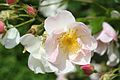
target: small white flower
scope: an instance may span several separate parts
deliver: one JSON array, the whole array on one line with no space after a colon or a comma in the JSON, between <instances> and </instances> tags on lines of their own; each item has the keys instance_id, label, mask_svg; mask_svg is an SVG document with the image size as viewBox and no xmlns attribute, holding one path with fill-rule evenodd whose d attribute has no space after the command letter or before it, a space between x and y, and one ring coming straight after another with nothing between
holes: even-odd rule
<instances>
[{"instance_id":1,"label":"small white flower","mask_svg":"<svg viewBox=\"0 0 120 80\"><path fill-rule=\"evenodd\" d=\"M5 48L8 48L9 49L14 47L19 44L20 40L20 35L17 29L13 27L14 28L9 29L6 33L2 39L1 37L1 44L5 46Z\"/></svg>"},{"instance_id":2,"label":"small white flower","mask_svg":"<svg viewBox=\"0 0 120 80\"><path fill-rule=\"evenodd\" d=\"M44 1L41 3L40 2L40 6L41 6L43 7L39 7L39 11L45 16L46 16L46 17L55 15L58 10L61 10L66 9L67 5L67 3L64 3L61 7L61 3L58 2L61 2L63 0L46 0ZM42 5L47 5L48 4L52 4L52 5L44 6ZM58 4L53 4L51 3L56 3Z\"/></svg>"},{"instance_id":3,"label":"small white flower","mask_svg":"<svg viewBox=\"0 0 120 80\"><path fill-rule=\"evenodd\" d=\"M54 72L58 70L52 65L52 64L47 61L47 58L46 53L44 49L43 41L42 40L42 36L39 36L35 37L35 36L31 34L27 34L23 36L22 35L20 42L21 40L21 44L25 47L25 51L26 49L30 54L28 61L28 67L33 71L36 73L41 73L50 72Z\"/></svg>"},{"instance_id":4,"label":"small white flower","mask_svg":"<svg viewBox=\"0 0 120 80\"><path fill-rule=\"evenodd\" d=\"M111 12L111 18L115 18L119 19L120 17L120 13L118 11L114 10Z\"/></svg>"}]
</instances>

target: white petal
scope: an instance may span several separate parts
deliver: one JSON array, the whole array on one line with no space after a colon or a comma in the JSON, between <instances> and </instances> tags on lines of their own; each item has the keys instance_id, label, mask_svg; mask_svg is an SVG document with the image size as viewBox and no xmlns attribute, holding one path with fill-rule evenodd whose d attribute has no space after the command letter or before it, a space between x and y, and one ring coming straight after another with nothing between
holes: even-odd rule
<instances>
[{"instance_id":1,"label":"white petal","mask_svg":"<svg viewBox=\"0 0 120 80\"><path fill-rule=\"evenodd\" d=\"M66 66L64 70L61 70L56 73L61 74L65 74L71 72L75 72L76 70L75 65L74 65L68 60L66 60Z\"/></svg>"},{"instance_id":2,"label":"white petal","mask_svg":"<svg viewBox=\"0 0 120 80\"><path fill-rule=\"evenodd\" d=\"M45 51L42 47L41 45L42 41L41 41L40 37L35 37L34 35L30 34L25 34L27 35L22 36L20 41L23 46L24 46L26 50L34 56L34 58L41 59L41 55L45 53Z\"/></svg>"},{"instance_id":3,"label":"white petal","mask_svg":"<svg viewBox=\"0 0 120 80\"><path fill-rule=\"evenodd\" d=\"M98 40L98 45L96 50L94 51L96 52L102 56L102 54L103 56L105 52L106 52L108 44L107 46L107 44L102 42Z\"/></svg>"},{"instance_id":4,"label":"white petal","mask_svg":"<svg viewBox=\"0 0 120 80\"><path fill-rule=\"evenodd\" d=\"M80 51L78 56L73 60L71 60L74 64L83 65L90 64L91 59L91 55L93 55L88 51L83 50L85 51Z\"/></svg>"},{"instance_id":5,"label":"white petal","mask_svg":"<svg viewBox=\"0 0 120 80\"><path fill-rule=\"evenodd\" d=\"M48 17L45 21L45 26L44 24L45 30L46 30L48 34L50 34L54 31L59 30L66 28L69 24L75 22L75 19L71 12L65 10L61 10L63 11L58 12L56 16L52 17Z\"/></svg>"},{"instance_id":6,"label":"white petal","mask_svg":"<svg viewBox=\"0 0 120 80\"><path fill-rule=\"evenodd\" d=\"M33 57L31 56L33 55L30 55L28 61L28 67L33 71L36 73L45 73L45 69L41 61Z\"/></svg>"},{"instance_id":7,"label":"white petal","mask_svg":"<svg viewBox=\"0 0 120 80\"><path fill-rule=\"evenodd\" d=\"M13 28L9 29L3 38L3 40L1 42L5 47L9 49L10 48L12 48L19 44L20 40L20 35L17 29L16 28Z\"/></svg>"},{"instance_id":8,"label":"white petal","mask_svg":"<svg viewBox=\"0 0 120 80\"><path fill-rule=\"evenodd\" d=\"M90 80L100 80L100 76L101 77L99 73L94 73L90 75Z\"/></svg>"},{"instance_id":9,"label":"white petal","mask_svg":"<svg viewBox=\"0 0 120 80\"><path fill-rule=\"evenodd\" d=\"M39 4L42 5L39 7L39 11L45 16L48 17L48 16L52 16L56 14L57 10L63 10L63 9L66 9L67 5L65 2L62 6L60 3L59 4L55 4L55 5L43 6L43 5L46 5L46 4L56 3L56 2L59 2L63 0L45 0L45 1L43 1L42 3ZM42 7L41 6L42 6Z\"/></svg>"},{"instance_id":10,"label":"white petal","mask_svg":"<svg viewBox=\"0 0 120 80\"><path fill-rule=\"evenodd\" d=\"M120 59L119 53L118 49L119 50L115 45L114 43L111 43L108 48L108 53L107 51L108 58L107 65L111 66L115 66L119 63Z\"/></svg>"},{"instance_id":11,"label":"white petal","mask_svg":"<svg viewBox=\"0 0 120 80\"><path fill-rule=\"evenodd\" d=\"M55 80L67 80L66 75L67 74L57 74L57 79Z\"/></svg>"}]
</instances>

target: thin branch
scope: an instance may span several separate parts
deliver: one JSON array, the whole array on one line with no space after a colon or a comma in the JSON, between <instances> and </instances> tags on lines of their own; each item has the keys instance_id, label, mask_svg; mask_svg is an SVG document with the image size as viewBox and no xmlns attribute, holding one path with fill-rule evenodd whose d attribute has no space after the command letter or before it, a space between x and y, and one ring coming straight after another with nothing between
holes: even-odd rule
<instances>
[{"instance_id":1,"label":"thin branch","mask_svg":"<svg viewBox=\"0 0 120 80\"><path fill-rule=\"evenodd\" d=\"M30 20L17 25L14 27L19 27L29 23L34 21L35 19L34 18Z\"/></svg>"}]
</instances>

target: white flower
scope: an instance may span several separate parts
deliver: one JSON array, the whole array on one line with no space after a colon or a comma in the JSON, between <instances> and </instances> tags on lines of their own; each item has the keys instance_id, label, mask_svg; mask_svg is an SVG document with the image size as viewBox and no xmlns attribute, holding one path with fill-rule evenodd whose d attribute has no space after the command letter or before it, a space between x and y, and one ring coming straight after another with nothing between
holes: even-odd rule
<instances>
[{"instance_id":1,"label":"white flower","mask_svg":"<svg viewBox=\"0 0 120 80\"><path fill-rule=\"evenodd\" d=\"M114 10L111 12L111 18L115 18L119 19L120 17L120 13L118 11Z\"/></svg>"},{"instance_id":2,"label":"white flower","mask_svg":"<svg viewBox=\"0 0 120 80\"><path fill-rule=\"evenodd\" d=\"M74 17L69 11L63 10L59 12L54 16L52 17L48 17L45 21L45 26L44 24L45 30L46 30L48 34L47 38L45 42L45 47L48 57L49 61L55 65L61 73L62 70L63 72L65 68L71 69L71 66L74 64L82 65L89 64L91 59L91 50L93 50L97 47L97 43L95 39L91 36L90 31L86 25L84 23L80 22L76 22Z\"/></svg>"},{"instance_id":3,"label":"white flower","mask_svg":"<svg viewBox=\"0 0 120 80\"><path fill-rule=\"evenodd\" d=\"M40 2L40 6L41 6L43 7L39 7L39 10L44 16L49 17L47 16L52 16L56 14L57 10L61 10L66 9L67 5L67 3L64 3L61 7L61 3L58 2L61 2L63 0L47 0L43 1L41 4ZM53 5L44 6L44 5L48 5L46 4L51 4ZM56 3L58 4L53 4L51 3Z\"/></svg>"},{"instance_id":4,"label":"white flower","mask_svg":"<svg viewBox=\"0 0 120 80\"><path fill-rule=\"evenodd\" d=\"M30 54L28 61L28 67L33 71L36 73L41 73L50 72L54 72L58 70L52 65L52 64L47 61L47 59L46 52L45 52L43 43L42 38L44 37L40 36L35 37L35 36L31 34L27 34L21 37L21 44L25 47L25 51L26 49Z\"/></svg>"},{"instance_id":5,"label":"white flower","mask_svg":"<svg viewBox=\"0 0 120 80\"><path fill-rule=\"evenodd\" d=\"M13 27L14 28L10 28L6 33L2 39L1 37L1 41L0 41L3 46L4 44L5 48L8 48L9 49L14 47L19 44L20 40L20 35L17 29Z\"/></svg>"},{"instance_id":6,"label":"white flower","mask_svg":"<svg viewBox=\"0 0 120 80\"><path fill-rule=\"evenodd\" d=\"M58 76L57 74L57 79L55 80L68 80L65 76L67 75L64 74L59 74Z\"/></svg>"}]
</instances>

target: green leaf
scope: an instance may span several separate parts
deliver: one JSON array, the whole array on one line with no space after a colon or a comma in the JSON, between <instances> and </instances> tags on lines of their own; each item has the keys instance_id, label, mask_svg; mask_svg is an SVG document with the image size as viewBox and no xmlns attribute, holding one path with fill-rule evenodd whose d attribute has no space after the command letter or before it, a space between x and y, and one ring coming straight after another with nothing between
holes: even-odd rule
<instances>
[{"instance_id":1,"label":"green leaf","mask_svg":"<svg viewBox=\"0 0 120 80\"><path fill-rule=\"evenodd\" d=\"M98 17L100 18L95 18L89 21L90 23L90 27L92 31L92 34L95 34L101 31L102 29L102 23L104 22L105 18L103 17Z\"/></svg>"}]
</instances>

